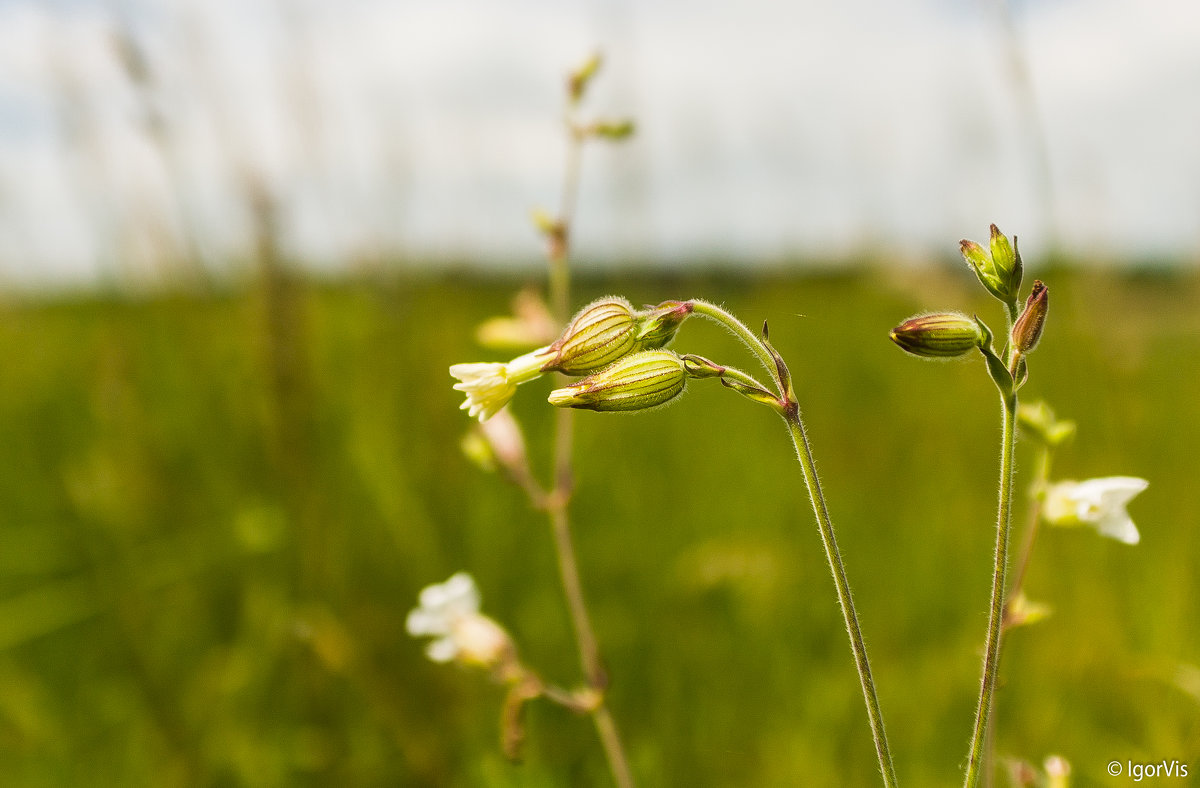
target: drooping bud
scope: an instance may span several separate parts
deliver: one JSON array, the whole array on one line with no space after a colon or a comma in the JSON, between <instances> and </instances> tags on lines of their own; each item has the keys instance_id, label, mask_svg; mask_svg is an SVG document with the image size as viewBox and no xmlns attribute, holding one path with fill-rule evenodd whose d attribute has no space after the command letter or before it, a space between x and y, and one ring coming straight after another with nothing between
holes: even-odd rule
<instances>
[{"instance_id":1,"label":"drooping bud","mask_svg":"<svg viewBox=\"0 0 1200 788\"><path fill-rule=\"evenodd\" d=\"M958 357L979 348L985 340L984 334L976 320L960 313L937 313L909 318L890 332L890 339L907 352L924 357Z\"/></svg>"},{"instance_id":2,"label":"drooping bud","mask_svg":"<svg viewBox=\"0 0 1200 788\"><path fill-rule=\"evenodd\" d=\"M637 337L638 349L656 349L664 347L672 341L680 325L692 314L694 307L691 301L665 301L654 307L647 307L636 315L638 326Z\"/></svg>"},{"instance_id":3,"label":"drooping bud","mask_svg":"<svg viewBox=\"0 0 1200 788\"><path fill-rule=\"evenodd\" d=\"M606 368L583 379L574 385L551 392L548 399L554 406L617 412L643 410L656 407L672 400L684 391L688 374L683 361L673 352L661 350L648 350L627 355Z\"/></svg>"},{"instance_id":4,"label":"drooping bud","mask_svg":"<svg viewBox=\"0 0 1200 788\"><path fill-rule=\"evenodd\" d=\"M570 375L583 375L600 369L636 349L639 326L634 310L626 299L618 297L605 297L594 301L582 308L556 341L550 347L550 357L541 368L545 371L558 371Z\"/></svg>"},{"instance_id":5,"label":"drooping bud","mask_svg":"<svg viewBox=\"0 0 1200 788\"><path fill-rule=\"evenodd\" d=\"M1042 334L1048 309L1048 288L1039 280L1035 280L1023 311L1013 326L1011 338L1014 348L1022 353L1029 353L1037 346Z\"/></svg>"}]
</instances>

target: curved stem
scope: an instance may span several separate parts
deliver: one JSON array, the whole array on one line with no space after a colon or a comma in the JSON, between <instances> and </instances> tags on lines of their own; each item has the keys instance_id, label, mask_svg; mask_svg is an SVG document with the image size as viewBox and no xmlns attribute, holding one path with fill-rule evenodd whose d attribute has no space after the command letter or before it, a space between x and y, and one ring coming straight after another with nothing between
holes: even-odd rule
<instances>
[{"instance_id":1,"label":"curved stem","mask_svg":"<svg viewBox=\"0 0 1200 788\"><path fill-rule=\"evenodd\" d=\"M964 784L965 788L974 788L978 783L982 770L983 753L997 677L1001 643L1006 581L1008 545L1010 531L1013 477L1013 459L1015 439L1015 419L1017 399L1015 395L1002 396L1003 416L1002 447L996 545L992 593L987 640L983 662L980 692Z\"/></svg>"},{"instance_id":2,"label":"curved stem","mask_svg":"<svg viewBox=\"0 0 1200 788\"><path fill-rule=\"evenodd\" d=\"M722 308L710 302L699 299L692 300L694 314L705 316L722 325L747 346L773 378L778 377L774 359L764 344L761 338L756 335L743 323L733 315Z\"/></svg>"},{"instance_id":3,"label":"curved stem","mask_svg":"<svg viewBox=\"0 0 1200 788\"><path fill-rule=\"evenodd\" d=\"M892 788L898 784L887 740L881 711L860 626L854 605L849 584L815 466L806 432L797 407L793 403L785 411L784 418L794 443L809 493L847 629L864 698L884 784L888 788Z\"/></svg>"}]
</instances>

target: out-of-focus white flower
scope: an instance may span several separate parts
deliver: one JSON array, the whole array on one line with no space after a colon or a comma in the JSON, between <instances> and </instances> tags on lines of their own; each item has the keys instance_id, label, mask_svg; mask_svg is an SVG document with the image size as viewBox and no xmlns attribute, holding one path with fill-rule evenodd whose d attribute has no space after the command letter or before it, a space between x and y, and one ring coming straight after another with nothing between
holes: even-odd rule
<instances>
[{"instance_id":1,"label":"out-of-focus white flower","mask_svg":"<svg viewBox=\"0 0 1200 788\"><path fill-rule=\"evenodd\" d=\"M1080 482L1066 481L1053 484L1046 491L1043 515L1048 523L1058 526L1070 526L1089 525L1095 528L1102 534L1128 544L1137 544L1141 537L1126 509L1128 502L1149 485L1146 480L1134 477L1104 477Z\"/></svg>"},{"instance_id":2,"label":"out-of-focus white flower","mask_svg":"<svg viewBox=\"0 0 1200 788\"><path fill-rule=\"evenodd\" d=\"M428 586L419 593L419 607L409 613L406 623L407 632L414 637L431 636L435 638L426 649L427 656L435 662L444 663L452 660L498 670L503 667L515 664L515 647L509 635L498 623L480 613L480 595L472 577L464 572L458 572L443 583Z\"/></svg>"},{"instance_id":3,"label":"out-of-focus white flower","mask_svg":"<svg viewBox=\"0 0 1200 788\"><path fill-rule=\"evenodd\" d=\"M479 418L481 422L485 421L506 405L514 395L519 384L535 379L541 375L547 359L546 347L517 358L507 363L490 362L455 364L449 368L449 373L460 381L453 388L465 393L467 398L459 408L469 410L470 416Z\"/></svg>"}]
</instances>

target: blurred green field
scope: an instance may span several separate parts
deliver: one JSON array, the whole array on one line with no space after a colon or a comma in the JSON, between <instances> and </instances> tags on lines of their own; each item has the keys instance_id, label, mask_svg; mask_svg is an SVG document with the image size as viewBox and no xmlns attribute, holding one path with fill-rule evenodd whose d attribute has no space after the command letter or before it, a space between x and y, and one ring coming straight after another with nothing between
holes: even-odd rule
<instances>
[{"instance_id":1,"label":"blurred green field","mask_svg":"<svg viewBox=\"0 0 1200 788\"><path fill-rule=\"evenodd\" d=\"M508 764L497 746L501 691L481 674L429 662L403 625L420 588L464 569L476 576L487 612L511 629L527 662L553 681L574 686L580 675L547 527L516 489L468 464L458 447L468 422L446 370L450 363L498 358L472 344L475 324L506 309L518 281L416 277L348 284L309 283L192 298L115 296L0 305L0 785L29 786L146 785L609 785L591 722L545 703L532 707L524 763ZM612 682L609 698L641 785L875 786L874 753L832 584L790 442L777 418L707 381L696 381L679 404L645 415L580 414L574 527L582 574ZM972 720L988 601L999 438L998 402L980 362L920 363L889 344L886 330L915 311L976 310L996 327L1001 317L964 270L734 279L701 273L670 278L595 277L577 283L575 303L615 291L638 303L697 296L722 302L752 326L770 319L772 340L790 362L865 630L901 783L914 787L957 784ZM1060 478L1135 474L1152 482L1131 508L1144 542L1131 548L1083 531L1044 531L1026 583L1031 597L1054 606L1054 617L1007 639L997 714L997 752L1038 761L1055 752L1074 763L1077 786L1130 784L1104 774L1108 761L1183 761L1200 775L1200 280L1194 275L1048 272L1052 312L1024 394L1047 399L1080 430L1055 467ZM546 380L524 386L514 405L544 476L550 425ZM742 350L717 327L690 320L674 347L751 368ZM1018 491L1026 490L1033 454L1018 449Z\"/></svg>"}]
</instances>

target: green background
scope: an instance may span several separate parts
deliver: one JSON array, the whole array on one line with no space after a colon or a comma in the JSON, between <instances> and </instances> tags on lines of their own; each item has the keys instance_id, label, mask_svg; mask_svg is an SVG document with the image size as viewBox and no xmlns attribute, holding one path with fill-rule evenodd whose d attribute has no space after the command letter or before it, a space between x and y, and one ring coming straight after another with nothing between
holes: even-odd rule
<instances>
[{"instance_id":1,"label":"green background","mask_svg":"<svg viewBox=\"0 0 1200 788\"><path fill-rule=\"evenodd\" d=\"M501 690L480 672L429 662L403 626L420 588L464 569L477 579L487 612L511 630L527 663L553 682L575 687L580 671L546 522L511 485L468 464L458 445L469 424L446 369L451 363L501 358L473 344L474 326L504 311L521 281L446 275L332 283L282 279L272 285L189 296L100 296L0 302L0 784L11 785L607 785L610 779L590 721L544 702L530 707L524 763L506 763L498 745ZM709 381L695 381L678 404L643 415L581 413L577 419L578 492L571 513L583 580L611 679L609 699L642 785L876 785L874 752L832 584L790 441L777 417ZM866 635L902 784L955 785L961 773L973 713L989 592L1000 435L998 400L979 360L932 363L910 358L886 341L888 328L918 311L952 309L979 313L997 329L1002 316L965 270L947 269L728 278L702 271L665 278L596 275L576 283L574 304L615 292L640 304L697 296L722 303L754 327L769 318L772 340L790 363ZM1075 765L1076 785L1129 784L1104 776L1107 761L1183 761L1200 774L1200 483L1200 281L1195 274L1062 271L1035 272L1051 287L1050 319L1023 395L1047 400L1080 431L1056 462L1056 478L1142 475L1151 485L1130 507L1144 540L1132 548L1081 530L1043 530L1027 579L1029 595L1055 609L1047 622L1014 631L1006 642L996 720L998 754L1035 761L1059 752ZM546 477L550 425L549 380L524 385L515 402L539 476ZM689 320L673 347L753 370L753 360L717 326ZM1034 455L1018 448L1018 542Z\"/></svg>"}]
</instances>

